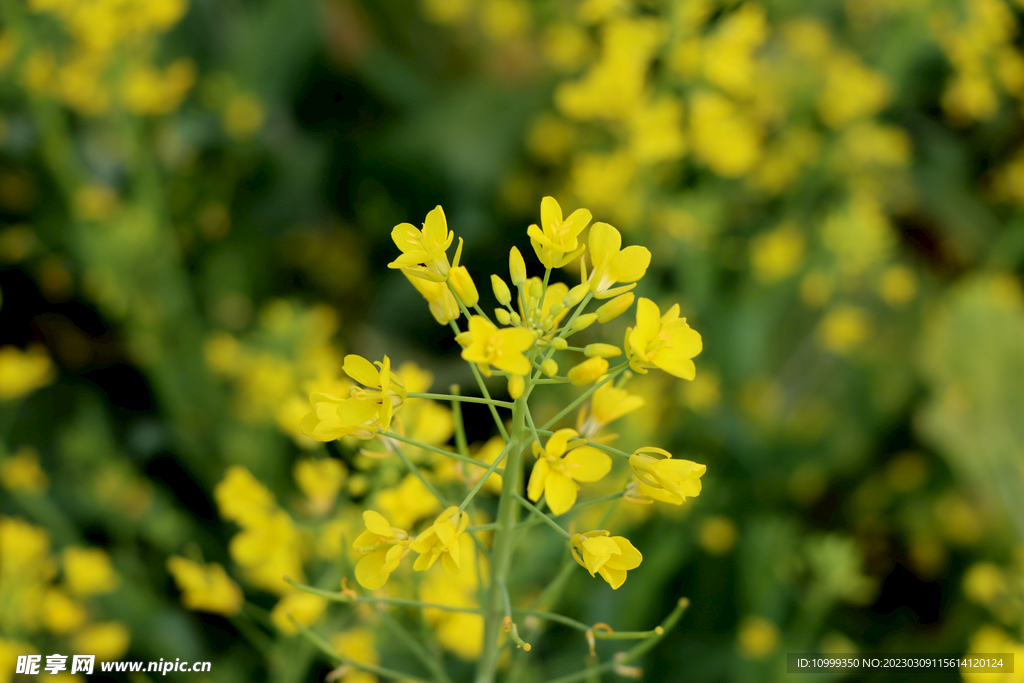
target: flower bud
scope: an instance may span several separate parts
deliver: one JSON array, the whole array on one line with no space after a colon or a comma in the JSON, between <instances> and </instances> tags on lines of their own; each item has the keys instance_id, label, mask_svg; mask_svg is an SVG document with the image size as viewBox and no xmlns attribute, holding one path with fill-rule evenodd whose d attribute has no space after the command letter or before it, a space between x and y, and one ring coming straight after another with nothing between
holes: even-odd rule
<instances>
[{"instance_id":1,"label":"flower bud","mask_svg":"<svg viewBox=\"0 0 1024 683\"><path fill-rule=\"evenodd\" d=\"M522 324L521 316L516 312L510 312L510 319L513 325L518 326Z\"/></svg>"},{"instance_id":2,"label":"flower bud","mask_svg":"<svg viewBox=\"0 0 1024 683\"><path fill-rule=\"evenodd\" d=\"M557 317L566 307L560 302L558 302L549 307L549 316Z\"/></svg>"},{"instance_id":3,"label":"flower bud","mask_svg":"<svg viewBox=\"0 0 1024 683\"><path fill-rule=\"evenodd\" d=\"M509 264L510 273L512 284L520 288L526 283L526 268L524 260L520 252L517 247L512 247L510 251Z\"/></svg>"},{"instance_id":4,"label":"flower bud","mask_svg":"<svg viewBox=\"0 0 1024 683\"><path fill-rule=\"evenodd\" d=\"M468 271L465 266L455 266L450 269L449 276L449 281L456 294L466 307L471 307L476 305L479 300L479 293Z\"/></svg>"},{"instance_id":5,"label":"flower bud","mask_svg":"<svg viewBox=\"0 0 1024 683\"><path fill-rule=\"evenodd\" d=\"M529 293L531 298L539 300L543 296L544 290L542 282L537 278L531 280L530 284Z\"/></svg>"},{"instance_id":6,"label":"flower bud","mask_svg":"<svg viewBox=\"0 0 1024 683\"><path fill-rule=\"evenodd\" d=\"M498 302L503 306L507 306L511 301L511 293L509 288L505 282L496 274L491 274L491 281L493 292Z\"/></svg>"},{"instance_id":7,"label":"flower bud","mask_svg":"<svg viewBox=\"0 0 1024 683\"><path fill-rule=\"evenodd\" d=\"M503 325L509 325L511 321L511 317L509 311L503 308L497 308L493 311L498 322Z\"/></svg>"},{"instance_id":8,"label":"flower bud","mask_svg":"<svg viewBox=\"0 0 1024 683\"><path fill-rule=\"evenodd\" d=\"M563 299L563 303L566 308L571 308L577 306L585 297L589 290L589 283L583 283L572 288Z\"/></svg>"},{"instance_id":9,"label":"flower bud","mask_svg":"<svg viewBox=\"0 0 1024 683\"><path fill-rule=\"evenodd\" d=\"M564 338L559 337L552 339L549 343L550 347L557 350L565 350L568 346L568 341Z\"/></svg>"},{"instance_id":10,"label":"flower bud","mask_svg":"<svg viewBox=\"0 0 1024 683\"><path fill-rule=\"evenodd\" d=\"M584 349L584 354L589 357L606 358L616 357L621 354L621 349L611 344L599 343L588 344Z\"/></svg>"},{"instance_id":11,"label":"flower bud","mask_svg":"<svg viewBox=\"0 0 1024 683\"><path fill-rule=\"evenodd\" d=\"M553 359L546 359L541 365L542 372L548 377L552 377L557 374L558 368L557 362Z\"/></svg>"},{"instance_id":12,"label":"flower bud","mask_svg":"<svg viewBox=\"0 0 1024 683\"><path fill-rule=\"evenodd\" d=\"M597 313L589 313L580 316L574 321L571 327L571 332L574 333L584 330L597 320Z\"/></svg>"},{"instance_id":13,"label":"flower bud","mask_svg":"<svg viewBox=\"0 0 1024 683\"><path fill-rule=\"evenodd\" d=\"M600 323L606 323L624 313L632 304L635 298L634 294L630 293L626 293L615 297L598 308L596 312Z\"/></svg>"},{"instance_id":14,"label":"flower bud","mask_svg":"<svg viewBox=\"0 0 1024 683\"><path fill-rule=\"evenodd\" d=\"M607 372L609 365L606 359L600 358L591 358L568 370L567 377L572 384L577 386L581 386L589 384L595 381Z\"/></svg>"},{"instance_id":15,"label":"flower bud","mask_svg":"<svg viewBox=\"0 0 1024 683\"><path fill-rule=\"evenodd\" d=\"M523 377L519 375L511 375L508 380L508 393L513 400L518 399L522 396L525 388L525 382Z\"/></svg>"}]
</instances>

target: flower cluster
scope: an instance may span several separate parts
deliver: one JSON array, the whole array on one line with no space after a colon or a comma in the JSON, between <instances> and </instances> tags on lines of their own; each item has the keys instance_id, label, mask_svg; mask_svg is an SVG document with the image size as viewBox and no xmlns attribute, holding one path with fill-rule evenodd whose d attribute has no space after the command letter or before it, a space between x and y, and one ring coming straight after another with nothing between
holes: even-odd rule
<instances>
[{"instance_id":1,"label":"flower cluster","mask_svg":"<svg viewBox=\"0 0 1024 683\"><path fill-rule=\"evenodd\" d=\"M642 561L642 554L625 538L601 529L583 534L568 532L560 518L594 503L609 501L607 520L617 502L681 504L700 493L705 467L655 447L640 447L631 454L608 445L617 435L604 433L605 426L644 405L644 399L623 386L635 372L645 376L652 368L689 381L697 377L693 358L702 351L702 339L673 304L663 315L657 303L632 292L650 267L651 251L638 245L624 246L620 231L580 208L565 217L556 199L543 198L540 224L528 226L527 235L545 273L531 278L523 255L516 246L510 250L508 280L496 273L489 278L497 306L490 314L481 307L481 295L463 259L461 238L450 261L448 251L456 241L440 205L428 213L421 229L403 222L391 234L400 254L388 267L401 271L424 297L436 322L450 327L483 396L426 394L429 382L403 382L387 355L375 362L350 353L343 361L344 378L325 378L322 389L311 392L309 412L299 421L303 433L318 441L360 444L360 454L375 461L366 474L373 479L397 464L409 472L397 487L409 490L404 501L385 514L387 488L376 495L362 514L362 529L352 542L355 581L368 590L383 589L411 552L417 554L412 570L423 573L440 564L443 574L428 573L432 599L469 612L461 621L424 608L439 620L479 633L479 649L453 644L454 651L478 655L481 671L494 671L500 632L508 632L519 646L530 648L519 635L507 587L517 542L526 528L542 523L563 537L568 556L616 590ZM244 526L253 524L248 513L234 509L242 499L258 525L272 518L272 502L250 482L233 495L218 496L223 513ZM466 446L458 405L468 402L487 405L499 434L474 452ZM537 389L550 385L581 387L583 392L544 424L535 418L530 400ZM453 402L456 450L444 447L453 430L445 428L430 439L415 412L442 399ZM623 347L601 341L575 342L575 338L590 337L592 325L611 323L637 303L635 323L625 329ZM617 458L634 472L634 481L621 480L616 493L601 497L595 483L610 479ZM503 377L510 401L493 398L486 378ZM491 523L477 496L483 490L498 497ZM555 281L561 268L579 272L579 284ZM466 565L490 574L485 586L466 576ZM441 512L416 534L411 526L439 508ZM577 408L576 428L556 426ZM448 502L455 485L463 484L463 502ZM528 481L523 477L529 454L533 455ZM500 417L500 409L512 412L510 422ZM408 514L423 499L430 504Z\"/></svg>"}]
</instances>

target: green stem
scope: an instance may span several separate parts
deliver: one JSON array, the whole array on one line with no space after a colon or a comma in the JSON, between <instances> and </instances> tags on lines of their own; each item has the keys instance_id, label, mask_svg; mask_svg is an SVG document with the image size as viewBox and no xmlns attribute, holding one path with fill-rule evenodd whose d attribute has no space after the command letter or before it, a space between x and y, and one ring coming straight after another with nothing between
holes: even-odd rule
<instances>
[{"instance_id":1,"label":"green stem","mask_svg":"<svg viewBox=\"0 0 1024 683\"><path fill-rule=\"evenodd\" d=\"M569 540L573 537L553 520L524 497L516 493L515 497L517 501L536 515L555 530L566 539Z\"/></svg>"},{"instance_id":2,"label":"green stem","mask_svg":"<svg viewBox=\"0 0 1024 683\"><path fill-rule=\"evenodd\" d=\"M344 593L325 590L299 583L289 577L285 577L286 582L299 590L322 597L330 601L348 604L362 603L377 604L383 604L413 607L421 609L436 609L446 611L475 614L483 614L482 609L456 606L425 602L413 599L391 598L368 596L359 596L353 597Z\"/></svg>"},{"instance_id":3,"label":"green stem","mask_svg":"<svg viewBox=\"0 0 1024 683\"><path fill-rule=\"evenodd\" d=\"M526 407L526 398L529 392L529 378L527 378L527 386L522 396L516 400L512 410L512 426L510 440L513 444L506 457L506 463L496 521L498 525L495 531L491 568L492 573L485 615L484 642L476 673L476 683L494 683L499 657L499 640L503 627L501 588L504 584L511 568L513 545L516 536L517 504L516 497L520 487L522 455Z\"/></svg>"},{"instance_id":4,"label":"green stem","mask_svg":"<svg viewBox=\"0 0 1024 683\"><path fill-rule=\"evenodd\" d=\"M507 408L511 408L514 404L510 402L476 397L433 393L417 392L408 392L408 398L419 398L459 402L478 403Z\"/></svg>"},{"instance_id":5,"label":"green stem","mask_svg":"<svg viewBox=\"0 0 1024 683\"><path fill-rule=\"evenodd\" d=\"M497 428L503 439L506 444L509 440L509 436L499 415L494 405L488 403L488 408L491 413ZM473 373L479 388L486 399L490 400L491 396L484 382L479 370L474 363L469 363L470 368ZM461 333L460 329L455 321L450 321L450 325L456 335Z\"/></svg>"},{"instance_id":6,"label":"green stem","mask_svg":"<svg viewBox=\"0 0 1024 683\"><path fill-rule=\"evenodd\" d=\"M398 681L407 681L413 683L433 683L424 679L406 673L375 665L358 662L350 659L338 653L320 636L305 626L301 624L289 615L292 622L304 637L326 655L353 668Z\"/></svg>"},{"instance_id":7,"label":"green stem","mask_svg":"<svg viewBox=\"0 0 1024 683\"><path fill-rule=\"evenodd\" d=\"M464 426L461 404L456 398L460 397L460 387L456 384L450 385L450 391L453 395L453 400L451 401L456 447L459 454L465 457L469 457L469 453L467 439Z\"/></svg>"},{"instance_id":8,"label":"green stem","mask_svg":"<svg viewBox=\"0 0 1024 683\"><path fill-rule=\"evenodd\" d=\"M469 492L459 507L460 512L465 510L466 506L470 504L473 499L486 482L490 475L494 473L498 465L506 455L509 450L513 447L514 443L510 441L501 452L495 457L494 461Z\"/></svg>"},{"instance_id":9,"label":"green stem","mask_svg":"<svg viewBox=\"0 0 1024 683\"><path fill-rule=\"evenodd\" d=\"M403 450L398 445L393 446L395 452L403 462L407 469L419 479L430 492L441 504L443 509L450 506L449 502L426 478L415 464L405 455Z\"/></svg>"},{"instance_id":10,"label":"green stem","mask_svg":"<svg viewBox=\"0 0 1024 683\"><path fill-rule=\"evenodd\" d=\"M629 650L598 666L551 680L547 683L573 683L586 679L590 676L612 670L620 665L625 665L639 658L654 647L675 625L690 604L688 599L682 597L675 608L660 625L660 634L656 628L653 635L649 637Z\"/></svg>"},{"instance_id":11,"label":"green stem","mask_svg":"<svg viewBox=\"0 0 1024 683\"><path fill-rule=\"evenodd\" d=\"M596 390L613 379L628 367L628 361L611 369L607 375L599 382L595 384L542 426L542 430L548 429L590 397Z\"/></svg>"},{"instance_id":12,"label":"green stem","mask_svg":"<svg viewBox=\"0 0 1024 683\"><path fill-rule=\"evenodd\" d=\"M386 612L381 612L380 616L383 622L397 639L401 641L406 647L431 673L437 683L454 683L445 670L441 661L428 652L412 634L396 619Z\"/></svg>"},{"instance_id":13,"label":"green stem","mask_svg":"<svg viewBox=\"0 0 1024 683\"><path fill-rule=\"evenodd\" d=\"M488 469L489 467L486 463L464 455L433 446L402 436L390 431L380 431L378 433L389 438L418 447L424 450L440 454L465 463L474 465L481 468ZM499 469L495 472L503 473L503 469Z\"/></svg>"}]
</instances>

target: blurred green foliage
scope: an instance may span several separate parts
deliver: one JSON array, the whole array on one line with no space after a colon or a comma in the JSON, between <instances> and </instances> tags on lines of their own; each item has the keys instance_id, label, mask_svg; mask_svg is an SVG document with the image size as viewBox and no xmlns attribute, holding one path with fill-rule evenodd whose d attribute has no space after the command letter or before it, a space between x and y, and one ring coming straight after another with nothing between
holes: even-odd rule
<instances>
[{"instance_id":1,"label":"blurred green foliage","mask_svg":"<svg viewBox=\"0 0 1024 683\"><path fill-rule=\"evenodd\" d=\"M400 465L348 442L326 451L298 432L313 386L339 374L343 349L405 363L406 384L473 387L446 327L436 325L420 296L393 270L390 229L443 204L473 274L502 271L510 245L524 246L541 197L554 194L568 211L583 205L655 254L639 293L660 303L677 301L705 341L695 380L680 388L650 374L629 384L647 403L614 426L627 451L654 437L674 454L708 464L703 494L678 513L621 505L610 524L627 529L645 560L619 591L575 574L557 608L580 621L639 631L663 619L681 595L693 604L679 626L642 662L645 681L781 681L787 652L1024 652L1024 295L1024 194L1022 6L1008 0L850 0L846 2L683 0L398 0L388 3L171 0L4 0L0 36L0 560L0 682L10 680L18 653L89 652L111 658L212 660L209 680L319 681L335 665L290 631L281 606L297 594L276 579L282 567L329 591L348 575L360 505L409 514L410 523L435 515ZM423 671L386 616L339 606L290 604L347 656ZM588 646L579 633L556 624L535 634L533 655L510 663L517 681L541 680L582 669ZM393 614L465 677L475 625L399 611ZM216 490L269 496L278 535L257 538ZM537 539L537 560L516 581L538 593L564 560L562 545ZM417 428L432 445L451 442L453 415L431 402ZM487 412L466 409L465 421L474 452L491 436ZM202 568L210 595L191 592L182 567ZM303 474L296 464L330 458L344 468ZM960 672L907 674L902 680L955 680ZM422 599L464 600L426 582ZM356 683L374 678L349 669L340 680Z\"/></svg>"}]
</instances>

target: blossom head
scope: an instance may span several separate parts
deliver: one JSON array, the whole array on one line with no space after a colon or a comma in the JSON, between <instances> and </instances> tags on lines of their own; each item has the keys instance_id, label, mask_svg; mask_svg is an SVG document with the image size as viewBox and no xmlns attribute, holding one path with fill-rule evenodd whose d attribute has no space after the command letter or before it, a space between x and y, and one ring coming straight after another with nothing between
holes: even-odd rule
<instances>
[{"instance_id":1,"label":"blossom head","mask_svg":"<svg viewBox=\"0 0 1024 683\"><path fill-rule=\"evenodd\" d=\"M588 438L595 436L604 426L645 405L642 397L638 395L631 395L625 388L617 388L610 381L600 386L591 397L589 416L581 412L578 427L582 435Z\"/></svg>"},{"instance_id":2,"label":"blossom head","mask_svg":"<svg viewBox=\"0 0 1024 683\"><path fill-rule=\"evenodd\" d=\"M662 449L653 447L644 447L636 450L629 460L632 469L639 482L639 493L649 498L679 505L689 498L698 496L702 489L700 478L707 470L705 465L682 459L673 459L670 453Z\"/></svg>"},{"instance_id":3,"label":"blossom head","mask_svg":"<svg viewBox=\"0 0 1024 683\"><path fill-rule=\"evenodd\" d=\"M566 428L554 432L543 449L535 440L532 445L533 451L538 460L532 471L527 492L530 499L536 502L544 495L553 514L560 515L569 510L575 502L579 488L577 481L592 482L600 480L611 470L611 458L598 449L577 442L577 446L570 449L569 440L578 437L576 430Z\"/></svg>"},{"instance_id":4,"label":"blossom head","mask_svg":"<svg viewBox=\"0 0 1024 683\"><path fill-rule=\"evenodd\" d=\"M634 245L621 249L621 235L617 229L606 223L598 222L593 225L590 232L589 241L593 270L589 277L590 289L598 299L605 299L620 295L634 288L636 282L644 276L651 260L651 253L647 248ZM616 288L616 283L630 283Z\"/></svg>"},{"instance_id":5,"label":"blossom head","mask_svg":"<svg viewBox=\"0 0 1024 683\"><path fill-rule=\"evenodd\" d=\"M572 555L580 565L587 569L592 577L599 573L614 590L620 587L626 579L627 571L638 567L642 560L642 555L626 538L618 536L612 537L608 531L596 530L582 534L574 534L570 540Z\"/></svg>"},{"instance_id":6,"label":"blossom head","mask_svg":"<svg viewBox=\"0 0 1024 683\"><path fill-rule=\"evenodd\" d=\"M171 556L167 562L167 567L182 593L181 599L186 608L192 610L234 616L240 611L244 600L241 589L226 573L222 566L218 564L201 565L179 556Z\"/></svg>"},{"instance_id":7,"label":"blossom head","mask_svg":"<svg viewBox=\"0 0 1024 683\"><path fill-rule=\"evenodd\" d=\"M330 441L346 436L364 439L372 439L379 430L388 430L394 413L404 405L407 395L404 385L391 371L390 360L386 355L382 362L371 363L358 355L352 354L345 357L343 370L350 378L365 386L354 386L349 389L349 397L331 393L317 392L310 395L313 412L305 416L300 424L304 434L321 441Z\"/></svg>"},{"instance_id":8,"label":"blossom head","mask_svg":"<svg viewBox=\"0 0 1024 683\"><path fill-rule=\"evenodd\" d=\"M458 574L461 568L461 557L459 537L469 525L469 515L453 505L441 513L430 527L416 537L411 544L411 549L420 554L414 565L414 571L426 571L440 558L443 566L449 574Z\"/></svg>"},{"instance_id":9,"label":"blossom head","mask_svg":"<svg viewBox=\"0 0 1024 683\"><path fill-rule=\"evenodd\" d=\"M438 324L446 325L451 321L456 320L462 315L457 301L445 282L438 282L410 274L410 270L402 270L407 278L426 300L432 315Z\"/></svg>"},{"instance_id":10,"label":"blossom head","mask_svg":"<svg viewBox=\"0 0 1024 683\"><path fill-rule=\"evenodd\" d=\"M387 266L393 269L402 269L408 274L436 282L444 282L448 277L450 266L446 252L455 237L448 229L445 215L440 205L427 214L422 231L409 223L401 223L392 229L392 239L402 254Z\"/></svg>"},{"instance_id":11,"label":"blossom head","mask_svg":"<svg viewBox=\"0 0 1024 683\"><path fill-rule=\"evenodd\" d=\"M355 566L355 575L358 583L369 590L376 590L383 586L407 552L409 542L407 532L390 526L386 518L374 511L366 510L362 514L366 530L357 537L353 544L356 551L363 556Z\"/></svg>"},{"instance_id":12,"label":"blossom head","mask_svg":"<svg viewBox=\"0 0 1024 683\"><path fill-rule=\"evenodd\" d=\"M655 302L645 298L639 298L637 306L637 323L635 328L627 328L626 347L631 369L644 374L648 368L658 368L676 377L691 380L695 377L695 366L692 359L702 351L701 335L689 327L685 318L679 318L679 304L673 305L663 316Z\"/></svg>"},{"instance_id":13,"label":"blossom head","mask_svg":"<svg viewBox=\"0 0 1024 683\"><path fill-rule=\"evenodd\" d=\"M470 318L468 332L461 333L457 339L463 346L462 358L477 365L485 376L491 376L491 367L517 375L525 375L531 371L531 364L523 352L530 348L535 341L534 333L526 329L513 327L499 329L484 317L475 315Z\"/></svg>"},{"instance_id":14,"label":"blossom head","mask_svg":"<svg viewBox=\"0 0 1024 683\"><path fill-rule=\"evenodd\" d=\"M592 218L591 211L582 208L575 211L567 218L563 219L562 209L553 197L543 197L541 204L541 226L531 225L527 231L539 260L548 268L560 268L571 262L581 254L585 247L579 244L578 236L587 226Z\"/></svg>"}]
</instances>

